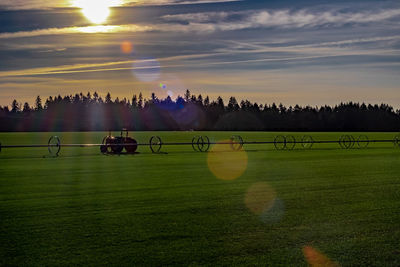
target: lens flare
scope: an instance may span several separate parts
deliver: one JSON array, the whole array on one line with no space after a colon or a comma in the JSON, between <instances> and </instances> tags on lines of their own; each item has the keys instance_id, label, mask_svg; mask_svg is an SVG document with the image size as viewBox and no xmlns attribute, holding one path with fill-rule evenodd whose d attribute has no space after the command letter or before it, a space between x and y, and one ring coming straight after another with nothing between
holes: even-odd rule
<instances>
[{"instance_id":1,"label":"lens flare","mask_svg":"<svg viewBox=\"0 0 400 267\"><path fill-rule=\"evenodd\" d=\"M171 114L175 122L179 125L181 129L198 129L204 127L206 120L204 111L195 104L191 103L187 103L181 107L178 111Z\"/></svg>"},{"instance_id":2,"label":"lens flare","mask_svg":"<svg viewBox=\"0 0 400 267\"><path fill-rule=\"evenodd\" d=\"M264 211L260 216L261 221L265 223L274 223L278 222L282 219L285 210L284 203L280 198L276 198L273 203L273 204L269 209Z\"/></svg>"},{"instance_id":3,"label":"lens flare","mask_svg":"<svg viewBox=\"0 0 400 267\"><path fill-rule=\"evenodd\" d=\"M132 43L128 41L125 41L121 43L121 52L125 54L130 54L132 53L134 49L133 50L133 45Z\"/></svg>"},{"instance_id":4,"label":"lens flare","mask_svg":"<svg viewBox=\"0 0 400 267\"><path fill-rule=\"evenodd\" d=\"M163 71L162 71L159 79L160 81L159 85L160 91L156 93L162 96L163 95L167 96L168 94L170 97L179 95L183 96L187 88L187 87L179 77L178 75L171 73L167 73Z\"/></svg>"},{"instance_id":5,"label":"lens flare","mask_svg":"<svg viewBox=\"0 0 400 267\"><path fill-rule=\"evenodd\" d=\"M275 202L276 198L276 194L275 190L266 183L262 182L258 182L260 183L253 184L247 191L245 198L245 203L247 208L252 212L257 215L261 215L269 211L273 206Z\"/></svg>"},{"instance_id":6,"label":"lens flare","mask_svg":"<svg viewBox=\"0 0 400 267\"><path fill-rule=\"evenodd\" d=\"M322 254L322 253L310 246L306 246L304 247L303 248L303 253L308 263L311 267L336 267L341 266L337 263L332 261L326 256Z\"/></svg>"},{"instance_id":7,"label":"lens flare","mask_svg":"<svg viewBox=\"0 0 400 267\"><path fill-rule=\"evenodd\" d=\"M242 149L237 151L233 151L231 147L230 140L223 140L212 146L207 156L207 161L209 170L218 178L224 180L232 180L236 179L242 175L247 168L248 160L248 156L246 151Z\"/></svg>"}]
</instances>

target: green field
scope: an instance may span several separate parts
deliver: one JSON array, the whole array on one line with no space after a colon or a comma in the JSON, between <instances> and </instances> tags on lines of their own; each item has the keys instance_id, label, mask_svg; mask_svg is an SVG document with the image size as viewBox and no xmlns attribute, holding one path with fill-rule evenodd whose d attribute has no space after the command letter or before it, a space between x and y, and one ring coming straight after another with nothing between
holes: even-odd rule
<instances>
[{"instance_id":1,"label":"green field","mask_svg":"<svg viewBox=\"0 0 400 267\"><path fill-rule=\"evenodd\" d=\"M214 151L207 153L194 152L190 146L178 146L162 147L163 154L151 154L148 147L140 147L137 155L103 156L97 148L62 148L59 158L47 157L47 148L16 149L3 149L0 155L0 265L8 266L107 265L155 265L214 266L218 265L305 266L323 261L348 266L400 266L400 148L394 148L392 143L369 144L367 149L338 149L338 144L315 144L312 150L305 150L298 147L291 151L276 151L272 145L245 145L244 151L236 152ZM166 142L190 142L194 135L207 134L213 142L227 139L233 134L239 134L247 141L272 141L279 133L243 132L239 133L221 132L140 132L131 134L140 142L147 142L150 136L159 135ZM0 142L4 145L46 143L51 133L0 133ZM56 133L63 143L100 143L105 133ZM342 133L311 133L315 140L337 140ZM367 133L369 139L393 139L395 133ZM294 133L298 140L304 133Z\"/></svg>"}]
</instances>

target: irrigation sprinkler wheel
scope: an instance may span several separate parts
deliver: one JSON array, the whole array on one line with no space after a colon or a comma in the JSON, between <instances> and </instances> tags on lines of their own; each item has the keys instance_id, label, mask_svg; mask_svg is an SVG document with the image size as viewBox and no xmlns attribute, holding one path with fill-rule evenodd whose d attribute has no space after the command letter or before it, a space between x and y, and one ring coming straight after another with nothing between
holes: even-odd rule
<instances>
[{"instance_id":1,"label":"irrigation sprinkler wheel","mask_svg":"<svg viewBox=\"0 0 400 267\"><path fill-rule=\"evenodd\" d=\"M312 136L308 135L304 135L302 138L301 143L302 141L302 147L305 149L311 149L314 143L314 140Z\"/></svg>"},{"instance_id":2,"label":"irrigation sprinkler wheel","mask_svg":"<svg viewBox=\"0 0 400 267\"><path fill-rule=\"evenodd\" d=\"M286 148L289 150L293 150L296 144L296 140L294 136L290 135L289 135L285 137L286 139Z\"/></svg>"},{"instance_id":3,"label":"irrigation sprinkler wheel","mask_svg":"<svg viewBox=\"0 0 400 267\"><path fill-rule=\"evenodd\" d=\"M395 136L393 140L394 146L396 147L400 147L400 134L399 134Z\"/></svg>"},{"instance_id":4,"label":"irrigation sprinkler wheel","mask_svg":"<svg viewBox=\"0 0 400 267\"><path fill-rule=\"evenodd\" d=\"M356 142L355 137L354 139L353 135L349 135L351 142L351 143L349 148L353 148Z\"/></svg>"},{"instance_id":5,"label":"irrigation sprinkler wheel","mask_svg":"<svg viewBox=\"0 0 400 267\"><path fill-rule=\"evenodd\" d=\"M338 140L339 146L343 149L345 149L344 143L343 143L345 136L346 135L342 135L341 137L340 135L339 142Z\"/></svg>"},{"instance_id":6,"label":"irrigation sprinkler wheel","mask_svg":"<svg viewBox=\"0 0 400 267\"><path fill-rule=\"evenodd\" d=\"M61 147L61 143L59 137L57 136L51 136L49 140L48 141L48 150L50 155L54 157L58 157Z\"/></svg>"},{"instance_id":7,"label":"irrigation sprinkler wheel","mask_svg":"<svg viewBox=\"0 0 400 267\"><path fill-rule=\"evenodd\" d=\"M210 146L210 142L208 136L199 136L197 140L197 145L198 151L203 152L207 152L209 150Z\"/></svg>"},{"instance_id":8,"label":"irrigation sprinkler wheel","mask_svg":"<svg viewBox=\"0 0 400 267\"><path fill-rule=\"evenodd\" d=\"M160 137L158 136L152 136L150 139L149 143L151 151L153 152L151 153L159 153L162 147L162 141Z\"/></svg>"},{"instance_id":9,"label":"irrigation sprinkler wheel","mask_svg":"<svg viewBox=\"0 0 400 267\"><path fill-rule=\"evenodd\" d=\"M276 150L282 150L286 148L286 137L281 135L279 135L275 137L274 141L274 145Z\"/></svg>"},{"instance_id":10,"label":"irrigation sprinkler wheel","mask_svg":"<svg viewBox=\"0 0 400 267\"><path fill-rule=\"evenodd\" d=\"M200 151L196 148L197 146L197 142L199 138L199 136L194 136L192 139L192 146L193 150L197 152L198 151Z\"/></svg>"},{"instance_id":11,"label":"irrigation sprinkler wheel","mask_svg":"<svg viewBox=\"0 0 400 267\"><path fill-rule=\"evenodd\" d=\"M204 141L202 136L200 136L197 138L196 147L197 145L197 150L200 152L202 152L203 146L204 148Z\"/></svg>"},{"instance_id":12,"label":"irrigation sprinkler wheel","mask_svg":"<svg viewBox=\"0 0 400 267\"><path fill-rule=\"evenodd\" d=\"M369 144L369 141L368 136L364 135L360 135L357 140L357 144L359 148L367 148Z\"/></svg>"},{"instance_id":13,"label":"irrigation sprinkler wheel","mask_svg":"<svg viewBox=\"0 0 400 267\"><path fill-rule=\"evenodd\" d=\"M204 146L202 152L208 152L208 151L210 147L210 141L208 136L204 136L203 140L205 141L204 144Z\"/></svg>"},{"instance_id":14,"label":"irrigation sprinkler wheel","mask_svg":"<svg viewBox=\"0 0 400 267\"><path fill-rule=\"evenodd\" d=\"M342 147L342 148L346 149L350 149L352 147L353 141L352 137L349 135L343 135L341 139Z\"/></svg>"},{"instance_id":15,"label":"irrigation sprinkler wheel","mask_svg":"<svg viewBox=\"0 0 400 267\"><path fill-rule=\"evenodd\" d=\"M241 150L243 146L244 142L241 136L237 135L234 135L230 137L231 145L230 143L232 150L237 151Z\"/></svg>"}]
</instances>

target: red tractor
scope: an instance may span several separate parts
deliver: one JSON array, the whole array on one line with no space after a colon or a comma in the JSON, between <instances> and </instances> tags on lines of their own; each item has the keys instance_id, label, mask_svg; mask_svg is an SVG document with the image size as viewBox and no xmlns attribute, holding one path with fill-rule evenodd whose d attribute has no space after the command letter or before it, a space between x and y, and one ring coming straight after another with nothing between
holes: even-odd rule
<instances>
[{"instance_id":1,"label":"red tractor","mask_svg":"<svg viewBox=\"0 0 400 267\"><path fill-rule=\"evenodd\" d=\"M104 154L119 154L123 153L124 148L127 154L134 154L137 149L137 141L134 139L128 136L128 130L126 129L122 129L121 131L121 135L117 137L112 136L110 131L108 136L104 137L102 143L100 147L100 151ZM126 135L124 137L123 134L125 131Z\"/></svg>"}]
</instances>

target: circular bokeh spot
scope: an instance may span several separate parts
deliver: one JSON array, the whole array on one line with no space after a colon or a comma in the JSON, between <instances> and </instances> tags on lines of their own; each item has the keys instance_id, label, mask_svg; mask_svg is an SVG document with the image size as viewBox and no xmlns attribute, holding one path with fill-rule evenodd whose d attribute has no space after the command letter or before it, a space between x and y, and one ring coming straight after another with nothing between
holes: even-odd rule
<instances>
[{"instance_id":1,"label":"circular bokeh spot","mask_svg":"<svg viewBox=\"0 0 400 267\"><path fill-rule=\"evenodd\" d=\"M338 263L333 261L316 249L310 246L304 246L302 250L305 258L310 267L318 267L322 266L327 267L336 267L340 266Z\"/></svg>"},{"instance_id":2,"label":"circular bokeh spot","mask_svg":"<svg viewBox=\"0 0 400 267\"><path fill-rule=\"evenodd\" d=\"M224 180L233 180L239 177L244 173L247 168L248 160L247 152L242 149L236 151L232 151L231 147L230 140L225 140L219 142L212 146L207 155L207 161L209 169L217 178Z\"/></svg>"},{"instance_id":3,"label":"circular bokeh spot","mask_svg":"<svg viewBox=\"0 0 400 267\"><path fill-rule=\"evenodd\" d=\"M276 193L274 189L264 182L260 182L254 184L247 190L245 198L245 203L247 208L252 212L257 215L261 215L265 217L267 216L267 212L271 210L275 203L276 197Z\"/></svg>"},{"instance_id":4,"label":"circular bokeh spot","mask_svg":"<svg viewBox=\"0 0 400 267\"><path fill-rule=\"evenodd\" d=\"M125 54L131 54L133 51L133 45L132 43L128 41L125 41L121 43L121 52Z\"/></svg>"},{"instance_id":5,"label":"circular bokeh spot","mask_svg":"<svg viewBox=\"0 0 400 267\"><path fill-rule=\"evenodd\" d=\"M265 223L274 223L278 222L282 219L285 210L284 203L280 198L276 198L273 202L272 206L269 209L264 211L260 216L261 220Z\"/></svg>"}]
</instances>

